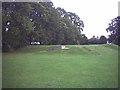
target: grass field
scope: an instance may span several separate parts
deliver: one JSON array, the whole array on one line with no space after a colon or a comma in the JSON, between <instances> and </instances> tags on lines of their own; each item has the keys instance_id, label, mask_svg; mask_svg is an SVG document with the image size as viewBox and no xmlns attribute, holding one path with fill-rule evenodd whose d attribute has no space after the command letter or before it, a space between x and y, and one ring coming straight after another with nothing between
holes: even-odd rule
<instances>
[{"instance_id":1,"label":"grass field","mask_svg":"<svg viewBox=\"0 0 120 90\"><path fill-rule=\"evenodd\" d=\"M59 50L49 51L47 50L60 45L55 46L55 45L39 45L37 46L28 46L17 50L13 52L5 53L3 53L3 88L117 88L118 86L118 47L115 45L67 45L65 46L71 49L67 50Z\"/></svg>"}]
</instances>

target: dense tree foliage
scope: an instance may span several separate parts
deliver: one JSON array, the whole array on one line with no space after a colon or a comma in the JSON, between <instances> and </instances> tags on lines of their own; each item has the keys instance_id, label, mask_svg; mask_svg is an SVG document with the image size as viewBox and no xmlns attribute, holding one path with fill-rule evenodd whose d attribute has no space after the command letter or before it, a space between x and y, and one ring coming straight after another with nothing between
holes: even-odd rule
<instances>
[{"instance_id":1,"label":"dense tree foliage","mask_svg":"<svg viewBox=\"0 0 120 90\"><path fill-rule=\"evenodd\" d=\"M97 38L94 36L88 40L88 44L106 44L107 42L107 38L106 37L102 35L100 38L98 36Z\"/></svg>"},{"instance_id":2,"label":"dense tree foliage","mask_svg":"<svg viewBox=\"0 0 120 90\"><path fill-rule=\"evenodd\" d=\"M112 43L116 44L120 46L120 40L119 42L120 38L120 16L117 17L111 20L111 24L110 22L109 25L107 29L105 30L110 33L109 38L110 39L108 39L110 43Z\"/></svg>"},{"instance_id":3,"label":"dense tree foliage","mask_svg":"<svg viewBox=\"0 0 120 90\"><path fill-rule=\"evenodd\" d=\"M101 36L99 40L100 40L99 43L102 44L106 44L107 42L107 38L105 36Z\"/></svg>"},{"instance_id":4,"label":"dense tree foliage","mask_svg":"<svg viewBox=\"0 0 120 90\"><path fill-rule=\"evenodd\" d=\"M94 36L93 37L89 39L88 43L91 44L99 44L99 39Z\"/></svg>"},{"instance_id":5,"label":"dense tree foliage","mask_svg":"<svg viewBox=\"0 0 120 90\"><path fill-rule=\"evenodd\" d=\"M87 45L88 43L88 38L84 35L86 34L82 34L79 36L80 40L80 44L83 45Z\"/></svg>"},{"instance_id":6,"label":"dense tree foliage","mask_svg":"<svg viewBox=\"0 0 120 90\"><path fill-rule=\"evenodd\" d=\"M3 3L2 12L3 10L2 17L3 17L2 20L2 27L3 41L2 39L3 43L3 48L7 49L10 48L17 48L25 45L28 44L28 37L27 37L29 33L33 30L32 25L33 27L33 23L29 20L31 19L29 19L30 13L32 10L32 9L29 4L25 3L24 4L14 3ZM23 8L25 9L22 9Z\"/></svg>"},{"instance_id":7,"label":"dense tree foliage","mask_svg":"<svg viewBox=\"0 0 120 90\"><path fill-rule=\"evenodd\" d=\"M52 2L36 3L38 2L33 3L17 2L4 2L2 5L2 27L3 41L3 51L7 51L10 49L14 49L19 48L23 46L28 45L32 42L39 42L44 45L49 45L72 44L80 44L82 40L83 36L81 33L83 30L84 25L82 20L80 20L79 16L74 13L70 12L67 12L63 9L54 7Z\"/></svg>"}]
</instances>

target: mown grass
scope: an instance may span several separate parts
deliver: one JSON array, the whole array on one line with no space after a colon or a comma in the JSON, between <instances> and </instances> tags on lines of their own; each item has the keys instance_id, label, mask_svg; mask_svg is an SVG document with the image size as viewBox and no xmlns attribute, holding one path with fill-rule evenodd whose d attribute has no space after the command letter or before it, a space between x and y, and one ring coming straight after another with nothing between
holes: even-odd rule
<instances>
[{"instance_id":1,"label":"mown grass","mask_svg":"<svg viewBox=\"0 0 120 90\"><path fill-rule=\"evenodd\" d=\"M118 86L118 47L115 45L67 45L65 46L71 49L67 50L61 50L47 51L50 49L54 47L61 46L59 45L42 45L40 46L28 46L20 49L13 52L5 53L3 53L3 88L117 88Z\"/></svg>"}]
</instances>

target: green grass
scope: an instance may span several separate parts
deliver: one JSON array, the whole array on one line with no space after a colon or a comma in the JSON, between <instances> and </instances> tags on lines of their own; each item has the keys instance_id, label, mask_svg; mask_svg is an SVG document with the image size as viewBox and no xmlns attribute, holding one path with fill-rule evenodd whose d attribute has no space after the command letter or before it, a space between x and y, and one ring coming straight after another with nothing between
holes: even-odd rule
<instances>
[{"instance_id":1,"label":"green grass","mask_svg":"<svg viewBox=\"0 0 120 90\"><path fill-rule=\"evenodd\" d=\"M28 46L17 50L13 52L5 53L3 53L3 88L117 88L118 86L118 47L115 45L67 45L65 46L71 49L67 50L59 50L49 51L47 50L52 48L53 47L57 47L54 45L43 45L39 46Z\"/></svg>"}]
</instances>

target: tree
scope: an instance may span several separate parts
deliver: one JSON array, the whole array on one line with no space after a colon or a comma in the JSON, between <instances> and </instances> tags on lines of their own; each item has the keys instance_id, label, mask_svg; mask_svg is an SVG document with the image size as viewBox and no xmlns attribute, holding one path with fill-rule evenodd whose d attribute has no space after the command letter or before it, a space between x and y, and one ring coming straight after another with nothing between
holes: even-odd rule
<instances>
[{"instance_id":1,"label":"tree","mask_svg":"<svg viewBox=\"0 0 120 90\"><path fill-rule=\"evenodd\" d=\"M83 45L87 45L88 43L88 38L84 35L86 34L82 34L78 36L80 40L80 44Z\"/></svg>"},{"instance_id":2,"label":"tree","mask_svg":"<svg viewBox=\"0 0 120 90\"><path fill-rule=\"evenodd\" d=\"M84 24L82 20L80 20L80 17L74 13L70 12L67 13L69 17L72 21L73 25L75 25L77 27L78 31L81 31L79 32L83 31Z\"/></svg>"},{"instance_id":3,"label":"tree","mask_svg":"<svg viewBox=\"0 0 120 90\"><path fill-rule=\"evenodd\" d=\"M2 25L3 29L2 27L3 41L2 39L3 43L2 41L3 45L3 51L6 51L12 48L12 49L14 48L18 48L28 44L28 37L27 37L29 33L33 30L32 25L33 27L33 23L30 21L29 17L30 13L32 10L31 5L30 7L29 3L26 3L22 4L24 3L3 2L2 7L3 12L2 15L3 19L2 17L3 20Z\"/></svg>"},{"instance_id":4,"label":"tree","mask_svg":"<svg viewBox=\"0 0 120 90\"><path fill-rule=\"evenodd\" d=\"M100 44L106 44L107 42L107 38L105 36L101 36L100 38L100 42L99 40Z\"/></svg>"},{"instance_id":5,"label":"tree","mask_svg":"<svg viewBox=\"0 0 120 90\"><path fill-rule=\"evenodd\" d=\"M44 45L50 45L73 44L80 44L82 37L81 38L81 33L83 29L84 25L83 26L83 21L74 13L67 12L63 9L54 7L52 2L39 2L41 3L35 2L34 3L30 2L31 3L25 2L4 2L2 7L3 11L2 15L3 17L2 23L3 29L2 27L3 39L3 51L7 51L10 49L15 49L28 45L32 42L39 42Z\"/></svg>"},{"instance_id":6,"label":"tree","mask_svg":"<svg viewBox=\"0 0 120 90\"><path fill-rule=\"evenodd\" d=\"M57 8L58 12L60 13L61 17L65 18L69 18L70 19L72 24L77 28L79 32L82 32L84 27L84 23L83 22L80 18L79 16L74 13L70 12L66 12L65 10L61 8Z\"/></svg>"},{"instance_id":7,"label":"tree","mask_svg":"<svg viewBox=\"0 0 120 90\"><path fill-rule=\"evenodd\" d=\"M94 36L88 40L88 43L91 44L99 44L99 39Z\"/></svg>"},{"instance_id":8,"label":"tree","mask_svg":"<svg viewBox=\"0 0 120 90\"><path fill-rule=\"evenodd\" d=\"M68 44L80 44L82 38L81 37L81 32L83 31L84 25L83 21L81 20L80 20L79 16L74 13L70 12L66 12L65 10L61 8L57 8L58 12L59 12L62 19L64 28L67 29L64 31L68 33L65 34L65 42L63 43Z\"/></svg>"},{"instance_id":9,"label":"tree","mask_svg":"<svg viewBox=\"0 0 120 90\"><path fill-rule=\"evenodd\" d=\"M120 36L120 16L117 17L111 20L111 24L110 22L109 25L107 29L105 30L110 33L109 38L108 39L110 43L112 43L116 44L120 46L120 40L119 42Z\"/></svg>"}]
</instances>

